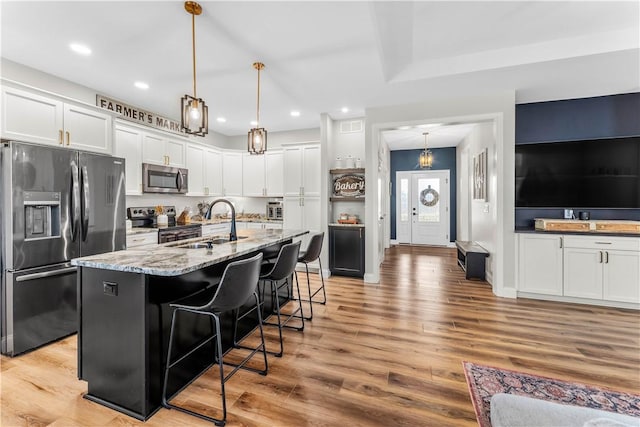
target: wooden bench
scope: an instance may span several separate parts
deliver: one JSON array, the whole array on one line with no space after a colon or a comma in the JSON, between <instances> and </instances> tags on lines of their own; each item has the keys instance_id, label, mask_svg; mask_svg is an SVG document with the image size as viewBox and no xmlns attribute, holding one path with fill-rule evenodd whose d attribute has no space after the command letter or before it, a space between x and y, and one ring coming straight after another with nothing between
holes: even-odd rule
<instances>
[{"instance_id":1,"label":"wooden bench","mask_svg":"<svg viewBox=\"0 0 640 427\"><path fill-rule=\"evenodd\" d=\"M485 258L489 257L489 252L481 246L474 242L466 241L456 241L458 263L466 273L466 279L477 278L475 279L485 280Z\"/></svg>"}]
</instances>

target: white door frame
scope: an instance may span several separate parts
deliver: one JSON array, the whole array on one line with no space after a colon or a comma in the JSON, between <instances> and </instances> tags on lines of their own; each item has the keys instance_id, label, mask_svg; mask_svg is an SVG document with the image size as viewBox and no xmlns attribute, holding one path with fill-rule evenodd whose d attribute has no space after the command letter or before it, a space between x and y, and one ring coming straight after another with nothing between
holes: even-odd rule
<instances>
[{"instance_id":1,"label":"white door frame","mask_svg":"<svg viewBox=\"0 0 640 427\"><path fill-rule=\"evenodd\" d=\"M428 175L430 174L444 176L446 180L446 186L447 194L444 207L445 207L442 224L446 231L446 237L441 241L433 244L440 246L450 246L451 227L450 214L450 208L451 200L450 189L451 185L450 180L450 170L445 169L441 170L400 171L396 171L396 186L395 190L396 198L396 239L398 243L413 244L422 244L415 241L412 230L413 216L411 210L411 201L409 203L406 221L401 221L401 194L400 187L402 179L408 179L409 193L412 193L412 185L413 177L420 175Z\"/></svg>"}]
</instances>

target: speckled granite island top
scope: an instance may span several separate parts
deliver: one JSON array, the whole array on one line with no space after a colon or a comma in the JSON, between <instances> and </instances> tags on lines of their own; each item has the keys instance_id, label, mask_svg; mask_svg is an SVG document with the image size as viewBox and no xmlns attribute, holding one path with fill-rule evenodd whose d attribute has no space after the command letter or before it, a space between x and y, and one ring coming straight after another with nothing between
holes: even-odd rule
<instances>
[{"instance_id":1,"label":"speckled granite island top","mask_svg":"<svg viewBox=\"0 0 640 427\"><path fill-rule=\"evenodd\" d=\"M308 233L302 230L256 229L254 230L243 230L238 233L239 237L247 237L234 242L229 242L221 244L214 244L211 249L202 248L198 249L179 248L174 246L209 240L215 236L202 237L163 244L155 246L148 246L72 259L71 264L76 266L162 276L177 276L197 270L277 244Z\"/></svg>"}]
</instances>

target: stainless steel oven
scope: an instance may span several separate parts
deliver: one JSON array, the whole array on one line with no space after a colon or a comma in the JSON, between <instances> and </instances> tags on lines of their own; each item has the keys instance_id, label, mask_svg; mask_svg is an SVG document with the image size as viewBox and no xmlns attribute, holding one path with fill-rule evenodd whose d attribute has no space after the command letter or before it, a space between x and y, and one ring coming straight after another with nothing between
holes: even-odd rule
<instances>
[{"instance_id":1,"label":"stainless steel oven","mask_svg":"<svg viewBox=\"0 0 640 427\"><path fill-rule=\"evenodd\" d=\"M197 237L201 237L202 233L201 230L201 226L198 224L191 224L193 225L175 226L176 227L162 228L158 229L158 243L165 243L175 241L188 239Z\"/></svg>"},{"instance_id":2,"label":"stainless steel oven","mask_svg":"<svg viewBox=\"0 0 640 427\"><path fill-rule=\"evenodd\" d=\"M186 194L188 191L188 169L143 163L143 193L167 193Z\"/></svg>"}]
</instances>

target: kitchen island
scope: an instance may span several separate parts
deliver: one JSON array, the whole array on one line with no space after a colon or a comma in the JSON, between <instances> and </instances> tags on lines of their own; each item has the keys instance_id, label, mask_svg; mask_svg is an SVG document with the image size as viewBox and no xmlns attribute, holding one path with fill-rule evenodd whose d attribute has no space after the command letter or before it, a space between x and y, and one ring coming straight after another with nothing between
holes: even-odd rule
<instances>
[{"instance_id":1,"label":"kitchen island","mask_svg":"<svg viewBox=\"0 0 640 427\"><path fill-rule=\"evenodd\" d=\"M202 248L201 241L222 241L208 237L186 240L159 245L149 245L127 250L74 259L71 264L78 266L78 293L79 323L78 346L78 377L88 383L86 398L141 420L146 420L160 408L163 368L166 357L171 316L170 304L204 292L213 293L228 262L253 256L259 252L274 252L278 247L308 232L300 230L267 230L243 230L237 241L215 244ZM190 359L172 371L172 378L168 385L168 396L177 393L213 364L213 341L193 354ZM203 336L211 333L211 324L201 317L184 313L177 331L175 348L179 354L199 343ZM227 312L221 318L223 329L223 352L231 347L233 315ZM257 319L247 316L238 326L239 337L249 334L257 325ZM271 301L265 301L265 312L270 312Z\"/></svg>"}]
</instances>

